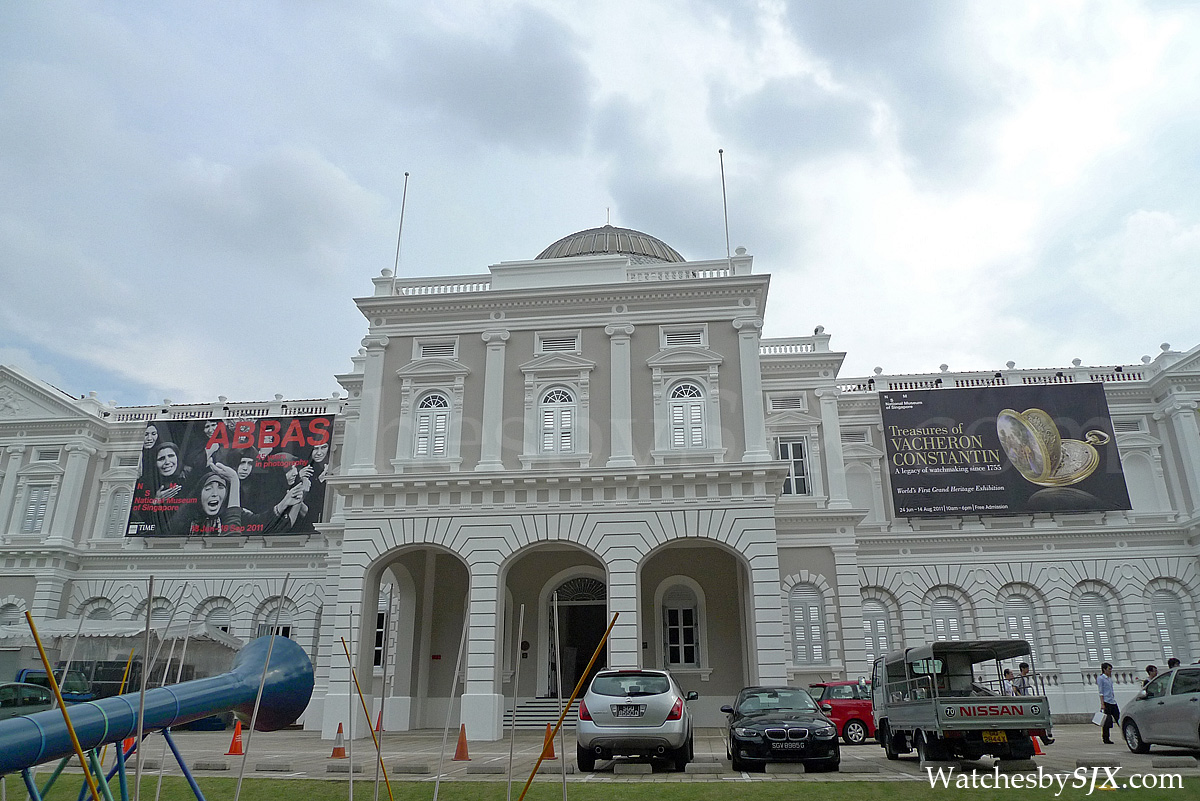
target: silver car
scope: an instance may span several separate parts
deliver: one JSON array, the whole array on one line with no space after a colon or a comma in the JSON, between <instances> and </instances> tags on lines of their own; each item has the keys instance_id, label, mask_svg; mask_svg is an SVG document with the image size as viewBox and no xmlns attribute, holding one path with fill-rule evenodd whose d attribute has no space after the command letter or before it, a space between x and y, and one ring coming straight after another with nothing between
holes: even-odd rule
<instances>
[{"instance_id":1,"label":"silver car","mask_svg":"<svg viewBox=\"0 0 1200 801\"><path fill-rule=\"evenodd\" d=\"M1124 709L1121 718L1121 731L1130 750L1136 753L1147 753L1154 744L1200 749L1200 664L1182 667L1163 673L1148 683Z\"/></svg>"},{"instance_id":2,"label":"silver car","mask_svg":"<svg viewBox=\"0 0 1200 801\"><path fill-rule=\"evenodd\" d=\"M683 771L693 755L692 719L686 702L697 698L695 691L684 694L669 672L660 670L642 669L602 670L592 680L579 705L577 732L577 758L580 771L593 771L597 759L610 759L617 755L662 757L671 761L675 770Z\"/></svg>"}]
</instances>

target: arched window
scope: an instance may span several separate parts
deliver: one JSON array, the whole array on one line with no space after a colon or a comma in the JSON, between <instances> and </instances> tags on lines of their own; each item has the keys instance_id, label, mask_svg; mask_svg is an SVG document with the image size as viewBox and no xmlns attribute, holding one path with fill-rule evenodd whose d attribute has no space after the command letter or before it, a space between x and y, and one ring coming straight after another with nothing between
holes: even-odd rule
<instances>
[{"instance_id":1,"label":"arched window","mask_svg":"<svg viewBox=\"0 0 1200 801\"><path fill-rule=\"evenodd\" d=\"M1183 605L1179 597L1169 590L1158 590L1152 595L1151 604L1152 627L1157 636L1163 659L1178 658L1183 662L1191 662L1191 656L1184 619Z\"/></svg>"},{"instance_id":2,"label":"arched window","mask_svg":"<svg viewBox=\"0 0 1200 801\"><path fill-rule=\"evenodd\" d=\"M692 382L681 382L671 390L669 408L670 432L671 448L676 449L704 449L707 445L705 426L705 401L703 392L699 386Z\"/></svg>"},{"instance_id":3,"label":"arched window","mask_svg":"<svg viewBox=\"0 0 1200 801\"><path fill-rule=\"evenodd\" d=\"M1007 634L1010 639L1020 639L1028 642L1031 649L1031 654L1036 664L1037 652L1037 630L1034 606L1032 600L1022 594L1011 594L1004 601L1004 617Z\"/></svg>"},{"instance_id":4,"label":"arched window","mask_svg":"<svg viewBox=\"0 0 1200 801\"><path fill-rule=\"evenodd\" d=\"M1086 592L1081 595L1078 606L1087 662L1097 665L1114 660L1114 651L1109 632L1111 623L1108 605L1103 596L1096 592Z\"/></svg>"},{"instance_id":5,"label":"arched window","mask_svg":"<svg viewBox=\"0 0 1200 801\"><path fill-rule=\"evenodd\" d=\"M15 625L19 623L22 617L21 610L16 604L8 603L0 607L0 625Z\"/></svg>"},{"instance_id":6,"label":"arched window","mask_svg":"<svg viewBox=\"0 0 1200 801\"><path fill-rule=\"evenodd\" d=\"M890 621L887 609L884 604L876 600L865 600L862 607L866 657L869 664L873 664L875 660L884 657L890 648Z\"/></svg>"},{"instance_id":7,"label":"arched window","mask_svg":"<svg viewBox=\"0 0 1200 801\"><path fill-rule=\"evenodd\" d=\"M232 614L230 608L223 606L218 606L209 610L205 616L205 622L210 625L226 633L230 632L232 625Z\"/></svg>"},{"instance_id":8,"label":"arched window","mask_svg":"<svg viewBox=\"0 0 1200 801\"><path fill-rule=\"evenodd\" d=\"M823 610L825 601L818 587L808 583L794 585L789 596L789 603L791 612L794 658L795 664L808 664L823 663L827 661Z\"/></svg>"},{"instance_id":9,"label":"arched window","mask_svg":"<svg viewBox=\"0 0 1200 801\"><path fill-rule=\"evenodd\" d=\"M447 438L449 427L450 404L446 396L440 393L431 393L418 401L415 423L414 455L418 457L434 457L445 456L447 452Z\"/></svg>"},{"instance_id":10,"label":"arched window","mask_svg":"<svg viewBox=\"0 0 1200 801\"><path fill-rule=\"evenodd\" d=\"M104 537L109 538L119 538L125 535L129 515L132 495L131 490L123 487L116 490L111 497L111 505L107 521L105 526Z\"/></svg>"},{"instance_id":11,"label":"arched window","mask_svg":"<svg viewBox=\"0 0 1200 801\"><path fill-rule=\"evenodd\" d=\"M272 624L274 624L274 634L287 638L291 638L293 633L294 621L290 602L284 601L280 609L281 600L277 597L275 599L266 603L259 612L255 637L265 636L272 633Z\"/></svg>"},{"instance_id":12,"label":"arched window","mask_svg":"<svg viewBox=\"0 0 1200 801\"><path fill-rule=\"evenodd\" d=\"M667 590L662 599L663 620L664 653L667 668L700 667L698 603L694 592L686 585L674 585Z\"/></svg>"},{"instance_id":13,"label":"arched window","mask_svg":"<svg viewBox=\"0 0 1200 801\"><path fill-rule=\"evenodd\" d=\"M946 640L956 641L963 639L963 630L962 609L958 602L947 596L941 596L933 600L931 609L932 613L934 639L939 641Z\"/></svg>"},{"instance_id":14,"label":"arched window","mask_svg":"<svg viewBox=\"0 0 1200 801\"><path fill-rule=\"evenodd\" d=\"M97 605L86 613L86 619L91 620L112 620L112 610L105 606Z\"/></svg>"},{"instance_id":15,"label":"arched window","mask_svg":"<svg viewBox=\"0 0 1200 801\"><path fill-rule=\"evenodd\" d=\"M553 388L543 394L540 407L541 433L541 453L572 453L575 449L574 427L576 418L576 401L570 392L562 388Z\"/></svg>"}]
</instances>

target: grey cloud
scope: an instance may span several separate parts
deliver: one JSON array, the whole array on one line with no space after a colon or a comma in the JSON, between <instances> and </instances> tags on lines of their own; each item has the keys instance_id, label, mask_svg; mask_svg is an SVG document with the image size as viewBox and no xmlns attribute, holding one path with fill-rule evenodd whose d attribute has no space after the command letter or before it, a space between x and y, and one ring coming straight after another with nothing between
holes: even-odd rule
<instances>
[{"instance_id":1,"label":"grey cloud","mask_svg":"<svg viewBox=\"0 0 1200 801\"><path fill-rule=\"evenodd\" d=\"M844 150L856 150L870 143L873 112L864 102L835 95L819 87L807 78L775 79L753 94L737 98L719 97L714 101L713 113L719 126L751 149L794 165L797 159L816 157Z\"/></svg>"},{"instance_id":2,"label":"grey cloud","mask_svg":"<svg viewBox=\"0 0 1200 801\"><path fill-rule=\"evenodd\" d=\"M381 201L354 181L349 175L311 151L294 150L279 152L259 162L239 168L194 159L180 167L173 180L159 191L163 217L169 231L189 247L208 252L237 253L251 260L299 259L298 265L316 271L328 271L339 248L370 223L379 212Z\"/></svg>"},{"instance_id":3,"label":"grey cloud","mask_svg":"<svg viewBox=\"0 0 1200 801\"><path fill-rule=\"evenodd\" d=\"M585 141L593 79L571 45L571 31L544 14L525 10L519 12L510 37L500 41L457 35L408 41L395 76L395 90L449 124L453 134L460 126L467 135L488 144L499 142L522 151L559 151L577 148Z\"/></svg>"},{"instance_id":4,"label":"grey cloud","mask_svg":"<svg viewBox=\"0 0 1200 801\"><path fill-rule=\"evenodd\" d=\"M978 158L978 149L983 146L985 123L1001 110L997 105L1002 79L972 44L976 33L963 23L969 8L960 4L923 1L901 3L890 0L853 0L846 2L795 0L788 5L788 17L801 44L827 63L835 79L878 96L894 113L903 150L931 177L954 180Z\"/></svg>"}]
</instances>

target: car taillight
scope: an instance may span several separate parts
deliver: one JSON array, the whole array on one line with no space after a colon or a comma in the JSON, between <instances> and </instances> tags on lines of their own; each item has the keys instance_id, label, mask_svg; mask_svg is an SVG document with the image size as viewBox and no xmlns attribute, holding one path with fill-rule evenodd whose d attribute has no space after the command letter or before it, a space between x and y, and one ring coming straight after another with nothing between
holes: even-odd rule
<instances>
[{"instance_id":1,"label":"car taillight","mask_svg":"<svg viewBox=\"0 0 1200 801\"><path fill-rule=\"evenodd\" d=\"M584 702L581 699L578 709L578 719L584 721L592 721L592 717Z\"/></svg>"},{"instance_id":2,"label":"car taillight","mask_svg":"<svg viewBox=\"0 0 1200 801\"><path fill-rule=\"evenodd\" d=\"M683 699L677 699L666 720L678 720L682 718L683 704Z\"/></svg>"}]
</instances>

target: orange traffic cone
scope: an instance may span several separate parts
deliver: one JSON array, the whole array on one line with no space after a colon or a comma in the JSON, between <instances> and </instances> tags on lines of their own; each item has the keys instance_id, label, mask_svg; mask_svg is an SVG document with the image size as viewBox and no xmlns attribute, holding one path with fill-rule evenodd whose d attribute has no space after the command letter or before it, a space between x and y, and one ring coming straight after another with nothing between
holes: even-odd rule
<instances>
[{"instance_id":1,"label":"orange traffic cone","mask_svg":"<svg viewBox=\"0 0 1200 801\"><path fill-rule=\"evenodd\" d=\"M235 728L229 749L225 755L244 755L242 736L242 724L240 720L235 721Z\"/></svg>"},{"instance_id":2,"label":"orange traffic cone","mask_svg":"<svg viewBox=\"0 0 1200 801\"><path fill-rule=\"evenodd\" d=\"M467 744L465 724L460 724L460 731L453 761L470 761Z\"/></svg>"},{"instance_id":3,"label":"orange traffic cone","mask_svg":"<svg viewBox=\"0 0 1200 801\"><path fill-rule=\"evenodd\" d=\"M382 709L380 709L377 717L377 721L375 729L376 733L383 733L382 714Z\"/></svg>"},{"instance_id":4,"label":"orange traffic cone","mask_svg":"<svg viewBox=\"0 0 1200 801\"><path fill-rule=\"evenodd\" d=\"M347 757L343 733L343 724L339 723L336 735L334 747L330 759L343 759Z\"/></svg>"},{"instance_id":5,"label":"orange traffic cone","mask_svg":"<svg viewBox=\"0 0 1200 801\"><path fill-rule=\"evenodd\" d=\"M121 747L122 751L127 754L133 749L137 741L136 736L130 736L123 741Z\"/></svg>"},{"instance_id":6,"label":"orange traffic cone","mask_svg":"<svg viewBox=\"0 0 1200 801\"><path fill-rule=\"evenodd\" d=\"M1038 736L1035 735L1031 737L1033 743L1034 749L1034 755L1044 755L1044 751L1041 749Z\"/></svg>"},{"instance_id":7,"label":"orange traffic cone","mask_svg":"<svg viewBox=\"0 0 1200 801\"><path fill-rule=\"evenodd\" d=\"M547 723L544 739L544 745L542 755L543 761L550 760L557 760L554 744L553 737L553 729L552 724Z\"/></svg>"}]
</instances>

